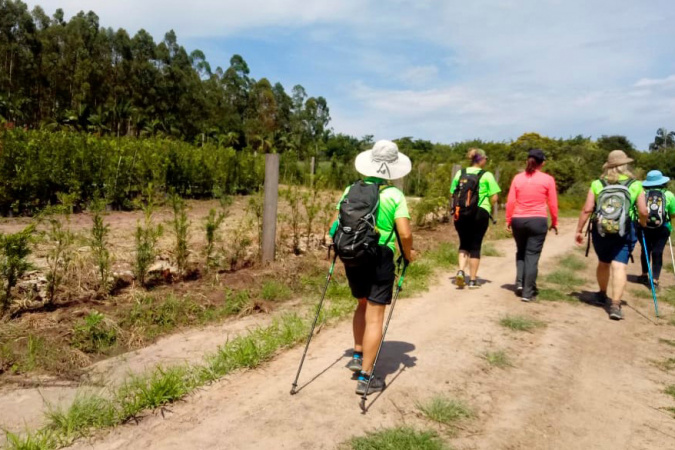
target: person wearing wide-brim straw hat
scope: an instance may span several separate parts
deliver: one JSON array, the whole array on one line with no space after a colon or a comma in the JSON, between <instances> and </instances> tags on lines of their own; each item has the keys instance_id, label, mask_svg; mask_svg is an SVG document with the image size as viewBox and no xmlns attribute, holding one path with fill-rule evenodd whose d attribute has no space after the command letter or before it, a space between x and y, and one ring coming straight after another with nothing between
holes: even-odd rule
<instances>
[{"instance_id":1,"label":"person wearing wide-brim straw hat","mask_svg":"<svg viewBox=\"0 0 675 450\"><path fill-rule=\"evenodd\" d=\"M596 273L599 290L595 295L595 302L609 308L609 319L618 320L623 318L621 307L622 296L627 282L626 268L637 240L635 221L639 221L642 226L646 224L647 210L642 183L636 180L628 165L634 161L621 150L613 150L609 154L606 162L603 166L603 175L591 183L585 204L580 214L575 237L577 244L582 245L587 221L592 216L590 237L599 260ZM611 300L607 295L611 273L612 277L612 291Z\"/></svg>"},{"instance_id":2,"label":"person wearing wide-brim straw hat","mask_svg":"<svg viewBox=\"0 0 675 450\"><path fill-rule=\"evenodd\" d=\"M378 185L373 194L379 194L379 202L377 206L375 228L379 234L376 256L365 264L349 267L345 262L345 271L352 294L358 301L353 320L354 349L352 358L346 366L355 373L358 380L356 394L364 394L370 380L369 393L384 390L384 380L373 377L372 368L381 339L385 308L392 301L395 272L394 256L397 240L393 234L398 233L403 258L410 263L413 259L412 238L409 212L404 194L397 188L387 182L402 178L410 172L412 165L410 159L398 150L396 143L388 140L379 140L374 144L373 148L362 152L356 157L355 168L365 178L353 184L346 189L336 207L339 211L352 192L373 190L367 186ZM337 216L330 233L332 237L340 235Z\"/></svg>"},{"instance_id":3,"label":"person wearing wide-brim straw hat","mask_svg":"<svg viewBox=\"0 0 675 450\"><path fill-rule=\"evenodd\" d=\"M675 195L666 188L670 178L665 176L658 170L651 170L642 184L645 190L648 215L646 227L638 230L639 241L642 248L641 258L642 274L638 280L645 284L649 284L649 266L646 258L650 257L651 265L652 279L655 288L658 288L660 276L663 264L663 253L672 231L671 221L675 218Z\"/></svg>"}]
</instances>

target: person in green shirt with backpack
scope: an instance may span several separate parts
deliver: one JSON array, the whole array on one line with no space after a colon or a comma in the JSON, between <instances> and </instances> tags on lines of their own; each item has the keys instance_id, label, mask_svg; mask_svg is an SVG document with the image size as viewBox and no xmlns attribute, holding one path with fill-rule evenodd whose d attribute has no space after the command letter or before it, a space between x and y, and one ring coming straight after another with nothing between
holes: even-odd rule
<instances>
[{"instance_id":1,"label":"person in green shirt with backpack","mask_svg":"<svg viewBox=\"0 0 675 450\"><path fill-rule=\"evenodd\" d=\"M652 170L647 175L646 179L642 184L645 190L648 215L645 228L638 230L639 241L642 248L641 258L642 274L638 279L641 283L648 284L649 280L647 257L651 260L652 280L656 289L659 285L659 279L663 264L663 253L672 231L671 221L675 216L675 195L665 188L670 179L657 170ZM647 248L644 247L643 234Z\"/></svg>"},{"instance_id":2,"label":"person in green shirt with backpack","mask_svg":"<svg viewBox=\"0 0 675 450\"><path fill-rule=\"evenodd\" d=\"M352 358L347 365L358 381L355 393L360 394L382 391L385 387L384 379L374 377L372 370L382 336L385 308L392 302L395 277L395 264L394 257L397 240L405 262L412 262L414 257L412 246L413 241L408 208L404 194L387 181L404 177L411 169L411 161L407 156L399 152L396 143L386 140L376 141L373 148L356 155L355 168L365 178L347 187L337 206L338 213L330 231L336 253L344 264L347 278L351 292L358 302L353 318L354 349Z\"/></svg>"},{"instance_id":3,"label":"person in green shirt with backpack","mask_svg":"<svg viewBox=\"0 0 675 450\"><path fill-rule=\"evenodd\" d=\"M498 195L501 190L492 173L484 170L488 157L483 149L473 148L468 151L467 157L471 163L470 167L464 168L457 172L451 184L450 191L452 198L452 209L455 228L459 236L459 268L455 280L457 287L461 289L466 285L465 268L469 265L470 277L468 284L469 289L475 289L480 287L477 281L477 274L480 262L482 243L488 228L491 217L492 206L498 199Z\"/></svg>"},{"instance_id":4,"label":"person in green shirt with backpack","mask_svg":"<svg viewBox=\"0 0 675 450\"><path fill-rule=\"evenodd\" d=\"M614 150L609 153L607 161L604 165L602 176L591 183L585 204L580 214L575 239L577 244L582 245L587 221L591 218L590 229L590 238L599 260L596 273L599 289L595 297L596 303L609 307L609 317L613 320L620 320L624 317L621 308L621 300L627 280L626 269L637 239L635 222L639 221L643 227L646 223L647 209L642 185L629 169L629 164L634 161L621 150ZM612 277L612 296L611 300L606 296L611 273Z\"/></svg>"}]
</instances>

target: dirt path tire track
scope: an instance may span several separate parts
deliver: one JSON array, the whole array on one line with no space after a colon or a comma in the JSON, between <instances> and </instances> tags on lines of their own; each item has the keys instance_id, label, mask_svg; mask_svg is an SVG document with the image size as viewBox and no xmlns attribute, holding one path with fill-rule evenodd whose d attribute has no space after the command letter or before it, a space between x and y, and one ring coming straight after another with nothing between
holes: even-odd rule
<instances>
[{"instance_id":1,"label":"dirt path tire track","mask_svg":"<svg viewBox=\"0 0 675 450\"><path fill-rule=\"evenodd\" d=\"M100 438L76 444L76 448L117 449L244 449L263 448L304 449L331 448L355 435L403 423L421 424L414 404L440 392L463 398L477 409L478 416L464 437L453 440L454 447L469 449L557 449L580 448L606 449L631 448L650 449L675 448L675 422L664 412L653 408L668 405L668 398L661 393L667 375L651 366L648 358L661 359L665 352L657 337L675 338L673 327L657 327L628 309L622 323L610 322L603 310L589 306L545 302L525 305L501 286L514 282L513 244L507 240L497 245L506 256L485 258L481 272L490 280L478 291L456 291L446 273L426 295L398 302L378 369L387 374L388 388L372 405L366 417L360 414L354 383L344 366L351 343L351 326L347 322L323 331L314 338L299 385L321 375L294 396L288 395L302 349L288 350L258 370L234 374L171 407L162 415L153 413L136 425L122 426ZM507 313L530 314L548 323L547 328L531 333L515 333L498 326L498 319ZM542 261L543 270L572 248L572 225L568 222L560 236L548 238ZM481 355L486 349L506 349L515 361L515 367L507 370L489 370Z\"/></svg>"}]
</instances>

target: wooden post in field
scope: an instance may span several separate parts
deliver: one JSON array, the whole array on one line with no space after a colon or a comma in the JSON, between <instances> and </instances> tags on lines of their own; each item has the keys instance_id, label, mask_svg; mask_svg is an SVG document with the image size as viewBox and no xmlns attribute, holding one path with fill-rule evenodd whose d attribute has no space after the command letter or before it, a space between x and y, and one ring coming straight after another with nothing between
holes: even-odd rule
<instances>
[{"instance_id":1,"label":"wooden post in field","mask_svg":"<svg viewBox=\"0 0 675 450\"><path fill-rule=\"evenodd\" d=\"M267 263L272 262L275 257L276 224L277 218L278 189L279 179L279 154L273 153L266 153L265 158L264 202L263 219L262 248L262 262Z\"/></svg>"},{"instance_id":2,"label":"wooden post in field","mask_svg":"<svg viewBox=\"0 0 675 450\"><path fill-rule=\"evenodd\" d=\"M497 216L499 208L499 201L497 201L492 207L492 214L493 220L497 220ZM501 169L497 168L494 175L496 182L499 183L500 177L500 170Z\"/></svg>"}]
</instances>

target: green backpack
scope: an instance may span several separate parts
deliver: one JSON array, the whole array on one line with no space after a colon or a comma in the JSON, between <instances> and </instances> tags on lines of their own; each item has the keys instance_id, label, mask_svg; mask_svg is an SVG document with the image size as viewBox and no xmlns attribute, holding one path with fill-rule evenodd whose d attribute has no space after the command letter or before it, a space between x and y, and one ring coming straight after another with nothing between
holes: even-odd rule
<instances>
[{"instance_id":1,"label":"green backpack","mask_svg":"<svg viewBox=\"0 0 675 450\"><path fill-rule=\"evenodd\" d=\"M595 206L594 219L595 227L601 237L612 236L624 237L628 234L630 227L630 211L632 207L631 196L629 189L634 181L633 179L624 181L617 184L610 184L605 180L601 179L602 189L597 197Z\"/></svg>"}]
</instances>

